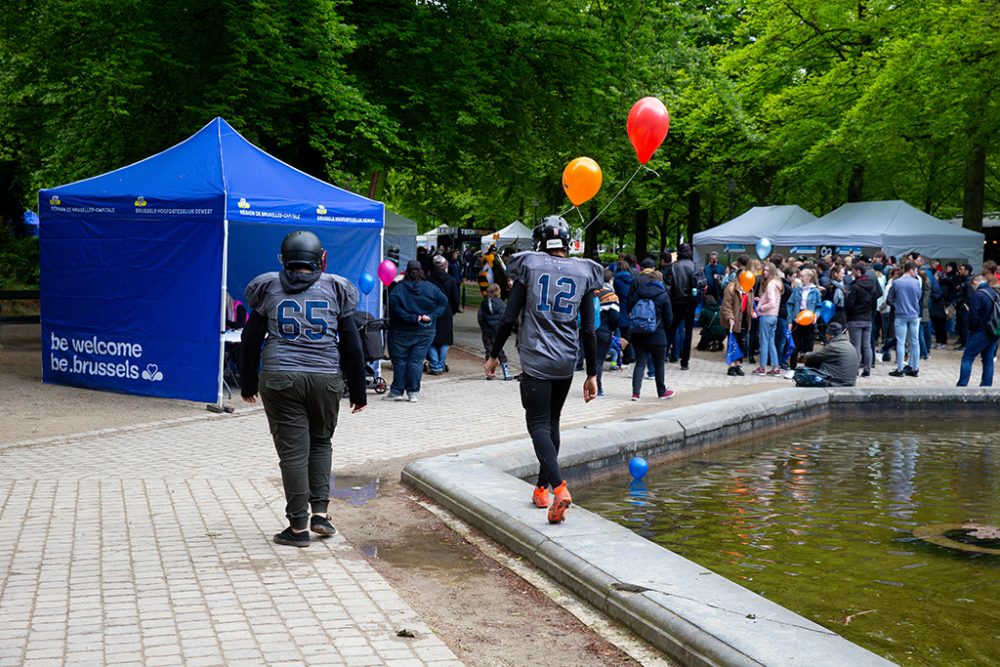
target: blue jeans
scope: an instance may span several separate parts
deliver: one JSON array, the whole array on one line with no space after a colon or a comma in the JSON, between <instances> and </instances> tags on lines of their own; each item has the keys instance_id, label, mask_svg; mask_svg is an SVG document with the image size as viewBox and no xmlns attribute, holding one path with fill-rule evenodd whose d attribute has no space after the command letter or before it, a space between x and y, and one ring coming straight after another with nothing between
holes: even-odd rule
<instances>
[{"instance_id":1,"label":"blue jeans","mask_svg":"<svg viewBox=\"0 0 1000 667\"><path fill-rule=\"evenodd\" d=\"M432 327L421 331L408 331L390 330L388 338L388 348L393 367L393 380L390 386L390 393L395 396L399 396L405 392L412 394L419 392L424 360L435 336L435 331Z\"/></svg>"},{"instance_id":2,"label":"blue jeans","mask_svg":"<svg viewBox=\"0 0 1000 667\"><path fill-rule=\"evenodd\" d=\"M437 345L432 344L428 351L429 365L429 370L437 372L443 372L446 364L446 358L450 345L445 344Z\"/></svg>"},{"instance_id":3,"label":"blue jeans","mask_svg":"<svg viewBox=\"0 0 1000 667\"><path fill-rule=\"evenodd\" d=\"M779 355L779 362L784 359L787 345L784 333L787 328L787 320L785 317L778 315L777 320L775 334L776 341L775 342L777 351Z\"/></svg>"},{"instance_id":4,"label":"blue jeans","mask_svg":"<svg viewBox=\"0 0 1000 667\"><path fill-rule=\"evenodd\" d=\"M930 353L931 331L931 322L920 322L920 329L919 343L920 351L920 358L928 358Z\"/></svg>"},{"instance_id":5,"label":"blue jeans","mask_svg":"<svg viewBox=\"0 0 1000 667\"><path fill-rule=\"evenodd\" d=\"M780 362L775 342L775 335L777 324L777 316L762 315L758 317L758 321L760 348L760 366L763 367L769 364L774 367L779 366Z\"/></svg>"},{"instance_id":6,"label":"blue jeans","mask_svg":"<svg viewBox=\"0 0 1000 667\"><path fill-rule=\"evenodd\" d=\"M991 387L994 369L994 358L997 349L998 339L984 330L969 332L960 365L960 375L957 386L963 387L968 386L974 360L977 356L981 356L983 368L980 387Z\"/></svg>"},{"instance_id":7,"label":"blue jeans","mask_svg":"<svg viewBox=\"0 0 1000 667\"><path fill-rule=\"evenodd\" d=\"M919 339L920 317L902 318L897 315L894 319L894 329L896 341L897 369L902 372L904 365L904 358L908 344L909 354L909 365L914 371L919 369L920 348Z\"/></svg>"}]
</instances>

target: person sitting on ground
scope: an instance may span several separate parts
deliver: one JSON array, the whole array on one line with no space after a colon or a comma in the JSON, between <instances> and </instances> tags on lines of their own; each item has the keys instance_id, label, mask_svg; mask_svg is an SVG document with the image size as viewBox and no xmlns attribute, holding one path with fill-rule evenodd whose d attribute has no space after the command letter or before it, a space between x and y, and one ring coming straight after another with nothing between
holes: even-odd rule
<instances>
[{"instance_id":1,"label":"person sitting on ground","mask_svg":"<svg viewBox=\"0 0 1000 667\"><path fill-rule=\"evenodd\" d=\"M713 296L706 295L699 317L699 325L701 332L699 341L695 349L701 351L718 351L722 349L723 342L726 337L726 329L722 325L719 304Z\"/></svg>"},{"instance_id":2,"label":"person sitting on ground","mask_svg":"<svg viewBox=\"0 0 1000 667\"><path fill-rule=\"evenodd\" d=\"M816 351L805 355L803 368L797 369L793 377L797 387L849 387L855 385L860 361L860 357L848 337L842 324L831 319L826 328L828 343Z\"/></svg>"}]
</instances>

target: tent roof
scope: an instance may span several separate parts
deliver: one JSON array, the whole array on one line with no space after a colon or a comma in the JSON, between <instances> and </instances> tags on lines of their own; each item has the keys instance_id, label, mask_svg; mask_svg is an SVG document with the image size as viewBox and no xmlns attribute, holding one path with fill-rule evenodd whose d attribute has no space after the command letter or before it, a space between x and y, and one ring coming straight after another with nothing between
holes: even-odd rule
<instances>
[{"instance_id":1,"label":"tent roof","mask_svg":"<svg viewBox=\"0 0 1000 667\"><path fill-rule=\"evenodd\" d=\"M381 224L383 205L315 178L288 165L250 143L221 118L215 118L191 137L168 149L128 166L97 176L40 192L40 210L56 214L84 213L90 215L113 214L117 217L147 218L151 216L204 216L219 219L224 214L231 220L293 224L300 220L310 223Z\"/></svg>"},{"instance_id":2,"label":"tent roof","mask_svg":"<svg viewBox=\"0 0 1000 667\"><path fill-rule=\"evenodd\" d=\"M418 227L416 222L392 211L385 209L385 230L386 234L411 234L416 236Z\"/></svg>"},{"instance_id":3,"label":"tent roof","mask_svg":"<svg viewBox=\"0 0 1000 667\"><path fill-rule=\"evenodd\" d=\"M694 235L693 240L694 245L722 244L735 243L749 244L756 243L761 237L766 237L774 241L774 237L781 232L797 228L816 219L816 216L796 205L775 205L754 207L729 221Z\"/></svg>"},{"instance_id":4,"label":"tent roof","mask_svg":"<svg viewBox=\"0 0 1000 667\"><path fill-rule=\"evenodd\" d=\"M915 251L930 257L943 258L965 258L974 263L982 260L984 234L952 225L919 210L901 200L847 203L830 213L807 224L773 236L771 240L774 245L792 245L806 243L821 245L848 245L883 249L892 256Z\"/></svg>"},{"instance_id":5,"label":"tent roof","mask_svg":"<svg viewBox=\"0 0 1000 667\"><path fill-rule=\"evenodd\" d=\"M501 239L524 238L532 239L533 231L517 220L516 220L495 233L499 235ZM494 232L482 236L482 239L492 239Z\"/></svg>"}]
</instances>

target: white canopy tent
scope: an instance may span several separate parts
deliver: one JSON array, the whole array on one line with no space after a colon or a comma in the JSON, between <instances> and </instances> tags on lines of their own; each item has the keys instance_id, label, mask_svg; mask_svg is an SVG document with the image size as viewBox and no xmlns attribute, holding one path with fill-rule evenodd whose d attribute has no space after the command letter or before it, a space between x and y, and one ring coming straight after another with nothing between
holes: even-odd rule
<instances>
[{"instance_id":1,"label":"white canopy tent","mask_svg":"<svg viewBox=\"0 0 1000 667\"><path fill-rule=\"evenodd\" d=\"M790 232L817 219L816 216L796 205L755 206L734 219L693 235L693 243L698 257L702 258L712 251L748 252L752 254L755 245L760 238L769 238L775 246L774 237L783 232Z\"/></svg>"},{"instance_id":2,"label":"white canopy tent","mask_svg":"<svg viewBox=\"0 0 1000 667\"><path fill-rule=\"evenodd\" d=\"M494 235L498 233L499 237L496 241L497 248L509 246L513 246L516 251L527 250L531 250L533 246L532 231L519 221L516 220L509 225L503 228L494 234L489 234L481 236L481 247L485 250L490 244L494 242Z\"/></svg>"},{"instance_id":3,"label":"white canopy tent","mask_svg":"<svg viewBox=\"0 0 1000 667\"><path fill-rule=\"evenodd\" d=\"M385 209L385 222L383 242L383 256L388 256L388 251L395 246L399 249L400 266L405 266L406 262L416 258L417 234L417 223L387 209Z\"/></svg>"},{"instance_id":4,"label":"white canopy tent","mask_svg":"<svg viewBox=\"0 0 1000 667\"><path fill-rule=\"evenodd\" d=\"M983 257L984 234L956 226L927 214L900 200L847 203L830 213L807 224L784 230L769 237L774 246L789 246L814 245L818 248L860 248L868 254L882 248L888 255L900 256L912 252L943 260L963 260L975 266L981 265Z\"/></svg>"}]
</instances>

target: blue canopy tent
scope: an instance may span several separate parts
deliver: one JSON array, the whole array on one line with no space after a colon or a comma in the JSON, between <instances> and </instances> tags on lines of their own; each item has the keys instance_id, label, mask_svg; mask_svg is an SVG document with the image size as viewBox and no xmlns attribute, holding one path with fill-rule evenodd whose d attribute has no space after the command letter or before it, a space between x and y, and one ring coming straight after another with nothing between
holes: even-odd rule
<instances>
[{"instance_id":1,"label":"blue canopy tent","mask_svg":"<svg viewBox=\"0 0 1000 667\"><path fill-rule=\"evenodd\" d=\"M327 270L345 276L357 285L362 273L376 274L381 255L385 205L320 181L276 159L248 142L221 118L216 118L189 139L142 161L90 179L40 191L41 313L43 345L43 382L155 396L221 402L227 292L239 301L250 279L263 272L281 270L277 260L281 239L290 231L306 228L318 234L330 256ZM361 309L380 313L380 298L377 293L362 296Z\"/></svg>"}]
</instances>

